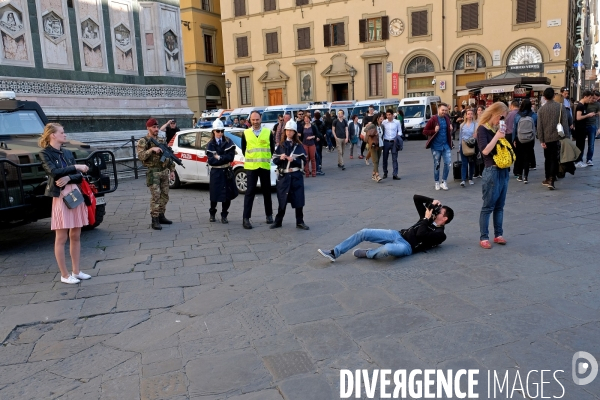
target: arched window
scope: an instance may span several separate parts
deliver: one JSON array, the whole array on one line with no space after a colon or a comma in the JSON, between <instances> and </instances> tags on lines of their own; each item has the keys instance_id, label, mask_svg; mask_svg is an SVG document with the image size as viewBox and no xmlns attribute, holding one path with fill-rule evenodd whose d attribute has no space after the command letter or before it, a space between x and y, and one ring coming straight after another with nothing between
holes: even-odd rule
<instances>
[{"instance_id":1,"label":"arched window","mask_svg":"<svg viewBox=\"0 0 600 400\"><path fill-rule=\"evenodd\" d=\"M220 97L221 95L219 88L215 85L213 84L211 84L207 86L205 95L208 96L213 96Z\"/></svg>"},{"instance_id":2,"label":"arched window","mask_svg":"<svg viewBox=\"0 0 600 400\"><path fill-rule=\"evenodd\" d=\"M422 56L416 57L410 61L407 67L406 72L407 74L428 73L434 72L435 68L433 62L429 58Z\"/></svg>"},{"instance_id":3,"label":"arched window","mask_svg":"<svg viewBox=\"0 0 600 400\"><path fill-rule=\"evenodd\" d=\"M539 63L543 63L543 58L541 52L535 47L531 45L523 45L517 47L513 49L508 58L507 63L509 65L522 65Z\"/></svg>"},{"instance_id":4,"label":"arched window","mask_svg":"<svg viewBox=\"0 0 600 400\"><path fill-rule=\"evenodd\" d=\"M475 66L470 63L476 63L476 67L477 69L486 67L486 62L484 57L480 53L474 52L466 52L459 56L456 62L455 66L455 70L459 71L472 68L473 70ZM469 68L465 68L466 65Z\"/></svg>"}]
</instances>

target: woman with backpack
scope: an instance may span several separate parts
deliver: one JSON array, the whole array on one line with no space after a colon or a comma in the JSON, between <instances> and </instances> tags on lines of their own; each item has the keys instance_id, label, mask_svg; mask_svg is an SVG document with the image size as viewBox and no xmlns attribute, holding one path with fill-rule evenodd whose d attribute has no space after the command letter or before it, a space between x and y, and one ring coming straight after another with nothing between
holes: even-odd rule
<instances>
[{"instance_id":1,"label":"woman with backpack","mask_svg":"<svg viewBox=\"0 0 600 400\"><path fill-rule=\"evenodd\" d=\"M524 99L521 103L519 111L515 116L514 123L514 142L516 157L514 172L517 177L517 181L527 184L530 165L534 151L535 140L536 136L537 118L537 114L532 111L532 102L528 99Z\"/></svg>"}]
</instances>

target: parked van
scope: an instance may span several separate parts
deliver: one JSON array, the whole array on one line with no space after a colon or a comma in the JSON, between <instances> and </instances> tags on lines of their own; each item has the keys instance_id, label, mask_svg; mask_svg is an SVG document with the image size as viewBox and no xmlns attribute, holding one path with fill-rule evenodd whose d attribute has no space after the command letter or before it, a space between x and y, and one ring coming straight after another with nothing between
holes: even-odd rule
<instances>
[{"instance_id":1,"label":"parked van","mask_svg":"<svg viewBox=\"0 0 600 400\"><path fill-rule=\"evenodd\" d=\"M332 118L336 118L338 110L344 111L344 117L349 120L357 102L354 100L347 100L345 101L336 101L332 102L330 108L329 112L331 113Z\"/></svg>"},{"instance_id":2,"label":"parked van","mask_svg":"<svg viewBox=\"0 0 600 400\"><path fill-rule=\"evenodd\" d=\"M359 122L362 123L362 117L368 112L369 106L373 105L375 109L375 112L381 113L381 112L385 113L387 109L391 109L396 113L400 100L396 98L389 98L387 99L368 100L356 102L352 113L359 116Z\"/></svg>"},{"instance_id":3,"label":"parked van","mask_svg":"<svg viewBox=\"0 0 600 400\"><path fill-rule=\"evenodd\" d=\"M261 122L262 127L266 127L272 130L274 126L277 122L278 115L283 115L288 114L294 119L298 111L302 110L303 111L309 107L309 103L305 103L301 104L285 105L270 106L266 107L262 115Z\"/></svg>"},{"instance_id":4,"label":"parked van","mask_svg":"<svg viewBox=\"0 0 600 400\"><path fill-rule=\"evenodd\" d=\"M248 119L251 112L256 111L257 111L262 114L265 109L265 107L260 106L262 107L252 107L238 108L233 110L229 116L228 119L232 121L236 118L241 119L241 118Z\"/></svg>"},{"instance_id":5,"label":"parked van","mask_svg":"<svg viewBox=\"0 0 600 400\"><path fill-rule=\"evenodd\" d=\"M319 111L321 115L321 117L323 117L325 113L330 111L330 109L331 103L330 103L326 101L318 101L314 102L310 102L308 107L307 110L310 110L311 114L314 120L314 112Z\"/></svg>"},{"instance_id":6,"label":"parked van","mask_svg":"<svg viewBox=\"0 0 600 400\"><path fill-rule=\"evenodd\" d=\"M437 114L438 105L441 101L440 96L428 96L426 97L419 97L405 98L400 101L399 109L403 111L405 130L404 134L406 137L417 136L422 136L424 127L432 116Z\"/></svg>"}]
</instances>

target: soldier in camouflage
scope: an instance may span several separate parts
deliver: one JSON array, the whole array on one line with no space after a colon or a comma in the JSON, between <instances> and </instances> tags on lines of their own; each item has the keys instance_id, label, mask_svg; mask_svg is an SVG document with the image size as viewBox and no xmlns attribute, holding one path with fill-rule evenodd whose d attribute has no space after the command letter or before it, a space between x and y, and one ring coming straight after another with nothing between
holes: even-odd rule
<instances>
[{"instance_id":1,"label":"soldier in camouflage","mask_svg":"<svg viewBox=\"0 0 600 400\"><path fill-rule=\"evenodd\" d=\"M152 228L158 230L162 229L161 224L173 224L164 215L167 203L169 199L169 178L175 169L175 164L169 159L160 163L161 153L161 149L152 145L149 139L151 137L159 141L162 141L158 138L159 126L157 119L152 118L147 121L146 126L148 131L148 135L140 139L137 144L137 157L148 170L146 177L146 181L151 194L150 210L152 219Z\"/></svg>"}]
</instances>

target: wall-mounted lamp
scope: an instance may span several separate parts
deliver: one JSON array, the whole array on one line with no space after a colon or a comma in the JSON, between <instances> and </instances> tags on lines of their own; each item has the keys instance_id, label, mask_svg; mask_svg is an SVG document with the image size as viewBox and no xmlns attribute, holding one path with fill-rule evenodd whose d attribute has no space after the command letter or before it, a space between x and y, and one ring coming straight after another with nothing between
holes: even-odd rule
<instances>
[{"instance_id":1,"label":"wall-mounted lamp","mask_svg":"<svg viewBox=\"0 0 600 400\"><path fill-rule=\"evenodd\" d=\"M191 22L189 21L185 21L181 20L182 25L184 25L189 30L191 30Z\"/></svg>"}]
</instances>

